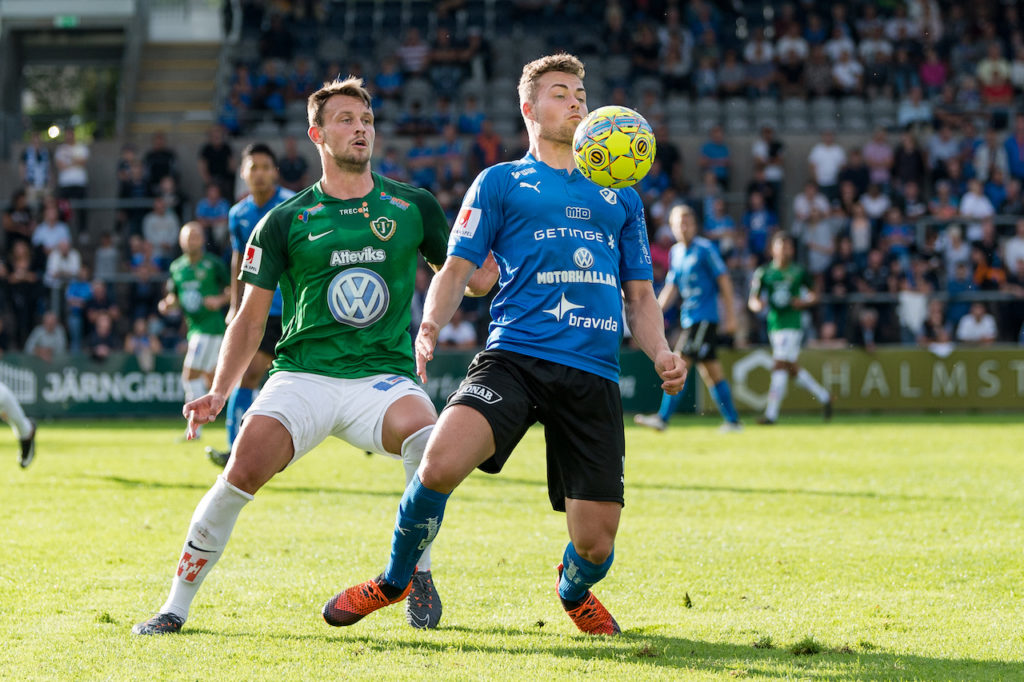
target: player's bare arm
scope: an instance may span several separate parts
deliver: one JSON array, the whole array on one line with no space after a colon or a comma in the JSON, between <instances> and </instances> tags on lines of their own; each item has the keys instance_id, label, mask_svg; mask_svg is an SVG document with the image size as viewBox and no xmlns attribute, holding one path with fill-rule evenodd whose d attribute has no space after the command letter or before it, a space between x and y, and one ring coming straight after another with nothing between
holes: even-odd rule
<instances>
[{"instance_id":1,"label":"player's bare arm","mask_svg":"<svg viewBox=\"0 0 1024 682\"><path fill-rule=\"evenodd\" d=\"M669 348L664 332L664 319L661 308L654 295L652 283L647 280L630 280L623 283L626 319L634 338L640 347L654 363L656 370L663 381L662 389L671 395L678 393L683 387L686 376L686 367L683 359Z\"/></svg>"},{"instance_id":2,"label":"player's bare arm","mask_svg":"<svg viewBox=\"0 0 1024 682\"><path fill-rule=\"evenodd\" d=\"M248 285L237 314L227 328L218 359L217 367L209 393L184 405L183 415L189 422L189 429L192 433L196 427L214 421L226 403L227 397L240 380L242 375L258 348L262 338L267 317L275 291Z\"/></svg>"},{"instance_id":3,"label":"player's bare arm","mask_svg":"<svg viewBox=\"0 0 1024 682\"><path fill-rule=\"evenodd\" d=\"M422 321L415 342L416 368L417 374L425 384L427 380L425 369L426 363L432 360L439 330L448 323L462 299L468 283L476 268L475 264L468 260L455 256L450 256L432 280L426 296Z\"/></svg>"},{"instance_id":4,"label":"player's bare arm","mask_svg":"<svg viewBox=\"0 0 1024 682\"><path fill-rule=\"evenodd\" d=\"M243 284L238 279L240 272L242 254L236 251L232 251L230 270L230 274L229 309L226 318L226 322L230 323L237 311L241 297Z\"/></svg>"},{"instance_id":5,"label":"player's bare arm","mask_svg":"<svg viewBox=\"0 0 1024 682\"><path fill-rule=\"evenodd\" d=\"M657 300L659 306L663 312L673 305L679 299L679 288L673 283L666 283L659 294Z\"/></svg>"},{"instance_id":6,"label":"player's bare arm","mask_svg":"<svg viewBox=\"0 0 1024 682\"><path fill-rule=\"evenodd\" d=\"M818 295L814 290L810 290L801 296L793 299L792 305L795 309L802 310L810 308L816 305L819 301Z\"/></svg>"},{"instance_id":7,"label":"player's bare arm","mask_svg":"<svg viewBox=\"0 0 1024 682\"><path fill-rule=\"evenodd\" d=\"M736 328L736 314L733 302L734 300L734 292L731 280L727 273L724 273L717 278L720 297L724 311L724 318L722 327L722 331L727 334L731 334L735 332Z\"/></svg>"},{"instance_id":8,"label":"player's bare arm","mask_svg":"<svg viewBox=\"0 0 1024 682\"><path fill-rule=\"evenodd\" d=\"M499 270L492 252L487 257L480 267L475 270L471 276L466 287L465 295L471 297L482 297L487 295L496 283L499 277Z\"/></svg>"},{"instance_id":9,"label":"player's bare arm","mask_svg":"<svg viewBox=\"0 0 1024 682\"><path fill-rule=\"evenodd\" d=\"M230 291L226 288L221 294L206 296L203 300L204 306L209 310L217 310L221 308L230 301Z\"/></svg>"}]
</instances>

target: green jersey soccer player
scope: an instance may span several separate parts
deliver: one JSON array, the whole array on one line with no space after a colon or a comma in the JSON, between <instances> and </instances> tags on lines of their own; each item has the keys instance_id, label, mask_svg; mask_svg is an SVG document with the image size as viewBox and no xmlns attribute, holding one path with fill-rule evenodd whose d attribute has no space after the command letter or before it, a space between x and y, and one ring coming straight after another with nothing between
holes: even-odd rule
<instances>
[{"instance_id":1,"label":"green jersey soccer player","mask_svg":"<svg viewBox=\"0 0 1024 682\"><path fill-rule=\"evenodd\" d=\"M765 414L759 422L763 424L774 424L778 417L780 404L785 395L789 376L794 377L797 383L813 394L824 406L826 419L830 419L832 403L830 394L805 370L799 367L798 361L802 340L802 311L817 304L813 281L803 267L793 262L794 248L792 237L779 231L774 236L771 243L772 261L756 270L753 279L748 304L751 311L758 313L763 311L767 302L767 324L774 362Z\"/></svg>"},{"instance_id":2,"label":"green jersey soccer player","mask_svg":"<svg viewBox=\"0 0 1024 682\"><path fill-rule=\"evenodd\" d=\"M318 149L323 169L322 180L271 210L254 229L242 255L240 277L246 285L240 307L229 325L211 392L183 406L191 430L216 418L260 344L275 288L281 284L283 333L269 379L245 416L226 468L196 509L178 562L169 597L157 615L132 629L139 634L179 632L202 580L222 554L238 514L268 480L332 435L361 449L402 459L408 480L413 476L437 417L432 404L416 380L409 333L411 299L420 253L436 269L445 262L448 230L440 204L428 192L387 180L369 171L375 133L370 96L357 77L329 82L308 98L309 137ZM406 618L415 628L436 627L442 612L425 551ZM470 289L484 294L495 278L486 271Z\"/></svg>"}]
</instances>

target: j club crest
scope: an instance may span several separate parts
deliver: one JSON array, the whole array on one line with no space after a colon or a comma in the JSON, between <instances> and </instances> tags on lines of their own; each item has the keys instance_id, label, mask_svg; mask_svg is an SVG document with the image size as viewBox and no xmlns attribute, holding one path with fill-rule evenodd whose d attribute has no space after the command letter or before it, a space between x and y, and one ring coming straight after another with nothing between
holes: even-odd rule
<instances>
[{"instance_id":1,"label":"j club crest","mask_svg":"<svg viewBox=\"0 0 1024 682\"><path fill-rule=\"evenodd\" d=\"M385 217L379 217L370 222L371 229L376 237L383 241L387 241L392 238L396 230L397 224L395 220Z\"/></svg>"}]
</instances>

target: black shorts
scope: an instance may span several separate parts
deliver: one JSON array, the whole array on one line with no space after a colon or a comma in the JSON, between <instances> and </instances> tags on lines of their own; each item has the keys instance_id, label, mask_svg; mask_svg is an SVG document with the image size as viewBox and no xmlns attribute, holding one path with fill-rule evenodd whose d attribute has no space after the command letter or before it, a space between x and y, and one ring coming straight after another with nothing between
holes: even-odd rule
<instances>
[{"instance_id":1,"label":"black shorts","mask_svg":"<svg viewBox=\"0 0 1024 682\"><path fill-rule=\"evenodd\" d=\"M683 329L676 345L676 352L680 353L685 357L697 362L701 362L717 359L717 324L709 321L702 321Z\"/></svg>"},{"instance_id":2,"label":"black shorts","mask_svg":"<svg viewBox=\"0 0 1024 682\"><path fill-rule=\"evenodd\" d=\"M478 467L486 473L499 473L530 426L539 421L545 428L547 481L551 505L557 511L565 511L565 498L624 503L624 434L621 399L618 384L594 374L553 362L504 350L484 350L475 357L460 388L448 398L448 405L466 405L480 412L491 426L496 446L494 455Z\"/></svg>"},{"instance_id":3,"label":"black shorts","mask_svg":"<svg viewBox=\"0 0 1024 682\"><path fill-rule=\"evenodd\" d=\"M258 350L264 352L272 357L276 357L276 346L283 334L282 319L280 316L269 316L266 323L263 337Z\"/></svg>"}]
</instances>

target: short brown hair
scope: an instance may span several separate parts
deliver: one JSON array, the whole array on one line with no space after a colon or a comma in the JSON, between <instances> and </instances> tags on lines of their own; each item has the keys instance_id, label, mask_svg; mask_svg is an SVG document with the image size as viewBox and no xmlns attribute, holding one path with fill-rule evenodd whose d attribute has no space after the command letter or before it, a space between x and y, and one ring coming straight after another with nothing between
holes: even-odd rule
<instances>
[{"instance_id":1,"label":"short brown hair","mask_svg":"<svg viewBox=\"0 0 1024 682\"><path fill-rule=\"evenodd\" d=\"M307 102L307 112L310 126L323 126L323 107L330 98L337 95L347 96L362 100L368 108L372 108L371 97L364 85L364 81L360 77L350 76L344 79L337 78L332 81L325 82L321 88L309 96Z\"/></svg>"},{"instance_id":2,"label":"short brown hair","mask_svg":"<svg viewBox=\"0 0 1024 682\"><path fill-rule=\"evenodd\" d=\"M585 69L582 61L573 55L566 53L559 53L539 58L526 64L523 68L522 75L518 85L518 92L521 104L528 101L533 102L536 96L537 82L540 76L548 72L561 72L577 76L582 80L585 75Z\"/></svg>"}]
</instances>

